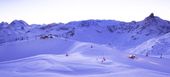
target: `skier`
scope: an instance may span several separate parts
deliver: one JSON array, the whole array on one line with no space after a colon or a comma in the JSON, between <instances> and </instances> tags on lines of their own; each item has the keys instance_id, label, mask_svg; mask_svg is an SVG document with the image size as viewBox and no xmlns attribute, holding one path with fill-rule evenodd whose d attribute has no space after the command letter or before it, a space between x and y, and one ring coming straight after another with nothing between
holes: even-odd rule
<instances>
[{"instance_id":1,"label":"skier","mask_svg":"<svg viewBox=\"0 0 170 77\"><path fill-rule=\"evenodd\" d=\"M103 57L101 63L102 61L102 63L106 61L106 59L107 58Z\"/></svg>"},{"instance_id":2,"label":"skier","mask_svg":"<svg viewBox=\"0 0 170 77\"><path fill-rule=\"evenodd\" d=\"M67 56L65 57L69 56L67 52L65 56Z\"/></svg>"}]
</instances>

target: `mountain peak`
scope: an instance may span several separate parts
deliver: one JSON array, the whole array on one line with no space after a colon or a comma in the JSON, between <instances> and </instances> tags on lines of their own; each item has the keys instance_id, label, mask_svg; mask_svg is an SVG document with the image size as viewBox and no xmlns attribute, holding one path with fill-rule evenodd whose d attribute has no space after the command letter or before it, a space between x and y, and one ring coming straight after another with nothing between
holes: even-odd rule
<instances>
[{"instance_id":1,"label":"mountain peak","mask_svg":"<svg viewBox=\"0 0 170 77\"><path fill-rule=\"evenodd\" d=\"M0 28L5 27L9 26L8 25L8 23L6 22L1 22L0 24Z\"/></svg>"},{"instance_id":2,"label":"mountain peak","mask_svg":"<svg viewBox=\"0 0 170 77\"><path fill-rule=\"evenodd\" d=\"M21 20L15 20L11 22L10 25L28 25L25 21Z\"/></svg>"},{"instance_id":3,"label":"mountain peak","mask_svg":"<svg viewBox=\"0 0 170 77\"><path fill-rule=\"evenodd\" d=\"M159 17L154 15L154 13L151 13L149 16L144 19L145 21L149 22L153 22L163 20Z\"/></svg>"},{"instance_id":4,"label":"mountain peak","mask_svg":"<svg viewBox=\"0 0 170 77\"><path fill-rule=\"evenodd\" d=\"M155 18L154 13L152 13L147 17L145 18L147 19L154 19Z\"/></svg>"},{"instance_id":5,"label":"mountain peak","mask_svg":"<svg viewBox=\"0 0 170 77\"><path fill-rule=\"evenodd\" d=\"M152 13L148 16L151 18L154 18L154 16L155 18L154 13Z\"/></svg>"},{"instance_id":6,"label":"mountain peak","mask_svg":"<svg viewBox=\"0 0 170 77\"><path fill-rule=\"evenodd\" d=\"M25 21L21 20L16 20L12 21L9 25L9 27L14 29L17 30L27 30L28 26L29 26Z\"/></svg>"}]
</instances>

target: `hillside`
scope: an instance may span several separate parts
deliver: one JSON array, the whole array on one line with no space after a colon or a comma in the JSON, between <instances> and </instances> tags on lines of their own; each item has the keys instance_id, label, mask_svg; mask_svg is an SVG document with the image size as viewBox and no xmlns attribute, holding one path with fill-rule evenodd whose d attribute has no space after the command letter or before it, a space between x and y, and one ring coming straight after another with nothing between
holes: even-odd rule
<instances>
[{"instance_id":1,"label":"hillside","mask_svg":"<svg viewBox=\"0 0 170 77\"><path fill-rule=\"evenodd\" d=\"M59 24L54 23L45 25L29 25L25 22L20 20L16 20L10 23L11 24L5 23L1 23L1 26L6 26L1 28L0 33L1 38L0 39L0 43L3 43L11 41L23 40L34 39L38 39L42 37L61 38L63 38L81 41L86 42L90 42L102 44L107 44L112 46L118 49L119 50L127 50L127 49L135 47L140 44L152 38L161 36L169 32L170 32L170 22L162 19L152 14L141 21L136 22L136 21L129 22L125 22L112 20L93 20L75 21L64 24L65 23L57 23ZM14 25L18 24L17 25L17 26Z\"/></svg>"},{"instance_id":2,"label":"hillside","mask_svg":"<svg viewBox=\"0 0 170 77\"><path fill-rule=\"evenodd\" d=\"M4 22L0 23L0 73L2 77L127 77L170 77L170 66L169 68L170 61L170 25L170 21L164 20L157 16L152 13L142 21L137 21L127 22L112 20L92 20L74 21L67 23L60 23L42 24L44 25L36 24L29 24L22 20L14 20L13 22L9 23Z\"/></svg>"},{"instance_id":3,"label":"hillside","mask_svg":"<svg viewBox=\"0 0 170 77\"><path fill-rule=\"evenodd\" d=\"M5 52L1 53L1 58L0 67L0 72L1 76L6 77L19 77L23 76L30 77L28 76L35 77L54 77L58 76L65 77L98 77L108 77L113 76L122 77L126 76L133 77L139 76L137 77L143 77L143 75L139 75L139 73L143 73L145 77L151 77L149 76L160 77L165 77L169 76L170 70L169 66L170 60L168 59L164 59L148 57L137 55L137 58L133 60L128 58L128 53L123 53L116 50L108 46L104 45L90 43L73 41L69 40L61 39L47 39L45 40L35 40L16 42L10 43L6 43L1 46L0 47L0 51L4 51Z\"/></svg>"}]
</instances>

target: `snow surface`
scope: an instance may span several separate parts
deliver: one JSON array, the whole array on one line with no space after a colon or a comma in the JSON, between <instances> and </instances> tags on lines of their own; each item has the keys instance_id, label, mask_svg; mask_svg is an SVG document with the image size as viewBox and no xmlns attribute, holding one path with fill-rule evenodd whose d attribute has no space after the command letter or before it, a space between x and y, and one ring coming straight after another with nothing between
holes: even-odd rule
<instances>
[{"instance_id":1,"label":"snow surface","mask_svg":"<svg viewBox=\"0 0 170 77\"><path fill-rule=\"evenodd\" d=\"M56 23L40 25L36 24L29 25L25 21L19 20L15 20L9 24L5 22L0 23L0 77L170 77L170 66L169 68L170 61L170 32L170 22L162 19L152 14L141 21L126 22L111 20L93 20L75 21L64 24L65 23ZM129 55L135 55L135 58L129 58Z\"/></svg>"},{"instance_id":2,"label":"snow surface","mask_svg":"<svg viewBox=\"0 0 170 77\"><path fill-rule=\"evenodd\" d=\"M165 59L166 58L170 58L165 56L169 56L170 54L170 33L168 33L164 35L163 36L151 39L138 46L135 48L134 48L127 50L132 52L130 53L143 54L145 55L146 54L153 56L159 56L163 55Z\"/></svg>"},{"instance_id":3,"label":"snow surface","mask_svg":"<svg viewBox=\"0 0 170 77\"><path fill-rule=\"evenodd\" d=\"M145 76L146 77L168 77L170 74L170 70L169 66L170 60L168 59L162 59L158 58L141 56L137 56L137 58L133 60L128 58L128 53L124 53L117 51L117 50L106 45L75 41L71 40L59 39L55 39L37 40L21 41L9 43L6 43L0 46L0 51L4 51L2 52L1 53L0 72L1 76L6 77L39 77L57 77L55 76L64 77L114 77L112 76L121 77L127 76L130 77L137 77L135 76L141 77ZM102 62L104 56L105 59L106 57L106 61ZM145 75L140 75L140 74L144 74ZM68 54L68 56L65 55Z\"/></svg>"}]
</instances>

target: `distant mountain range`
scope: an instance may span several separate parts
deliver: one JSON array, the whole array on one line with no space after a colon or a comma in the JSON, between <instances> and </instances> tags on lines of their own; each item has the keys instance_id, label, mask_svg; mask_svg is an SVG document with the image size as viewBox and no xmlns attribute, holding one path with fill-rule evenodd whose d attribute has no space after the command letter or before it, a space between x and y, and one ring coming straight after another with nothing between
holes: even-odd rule
<instances>
[{"instance_id":1,"label":"distant mountain range","mask_svg":"<svg viewBox=\"0 0 170 77\"><path fill-rule=\"evenodd\" d=\"M164 20L157 16L156 16L152 13L142 21L125 22L113 20L91 20L75 21L64 24L65 23L55 23L43 25L36 24L30 25L25 22L26 21L20 20L15 20L10 23L2 22L0 24L0 43L2 44L8 42L18 41L36 39L42 39L57 38L61 38L80 41L85 42L89 42L108 45L115 48L117 50L143 54L149 53L160 54L160 51L157 50L157 47L162 46L164 46L160 48L167 48L165 49L159 49L162 50L161 54L166 52L166 53L170 54L169 47L170 49L170 41L168 41L170 29L170 21ZM159 41L163 39L165 40L163 41ZM147 45L149 42L149 46ZM153 43L152 45L150 44Z\"/></svg>"}]
</instances>

